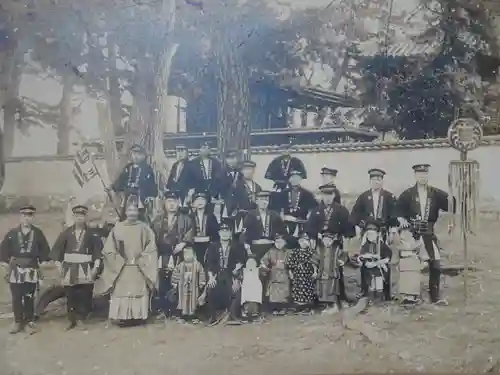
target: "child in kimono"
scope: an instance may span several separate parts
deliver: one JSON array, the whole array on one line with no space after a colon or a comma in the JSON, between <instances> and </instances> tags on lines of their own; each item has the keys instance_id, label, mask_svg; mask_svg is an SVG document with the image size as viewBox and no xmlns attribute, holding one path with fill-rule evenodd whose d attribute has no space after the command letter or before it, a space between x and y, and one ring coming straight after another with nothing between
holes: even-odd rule
<instances>
[{"instance_id":1,"label":"child in kimono","mask_svg":"<svg viewBox=\"0 0 500 375\"><path fill-rule=\"evenodd\" d=\"M262 283L260 279L259 270L256 260L252 257L249 257L243 270L243 277L241 298L241 302L243 309L242 314L245 319L251 322L252 321L259 317L260 311L260 306L262 303L262 291L263 293Z\"/></svg>"},{"instance_id":2,"label":"child in kimono","mask_svg":"<svg viewBox=\"0 0 500 375\"><path fill-rule=\"evenodd\" d=\"M314 251L311 245L311 240L307 233L305 232L299 235L298 243L298 247L292 251L286 262L286 265L289 271L289 276L291 280L292 288L291 294L293 303L298 313L306 315L310 314L315 297L315 287L317 275L317 266L314 261Z\"/></svg>"},{"instance_id":3,"label":"child in kimono","mask_svg":"<svg viewBox=\"0 0 500 375\"><path fill-rule=\"evenodd\" d=\"M391 297L385 295L384 290L387 290L386 284L390 282L390 261L393 253L386 243L382 240L377 223L373 222L365 225L366 241L361 248L360 253L357 257L357 261L361 268L361 280L363 296L370 297L372 302L380 302L386 300Z\"/></svg>"},{"instance_id":4,"label":"child in kimono","mask_svg":"<svg viewBox=\"0 0 500 375\"><path fill-rule=\"evenodd\" d=\"M399 240L394 249L399 252L399 270L400 274L399 281L399 293L402 305L410 305L417 304L421 298L421 254L425 253L425 248L421 238L417 240L410 229L402 229L399 234Z\"/></svg>"},{"instance_id":5,"label":"child in kimono","mask_svg":"<svg viewBox=\"0 0 500 375\"><path fill-rule=\"evenodd\" d=\"M261 268L265 273L269 275L266 292L273 315L285 315L289 305L290 293L290 280L287 268L286 267L286 260L289 253L288 249L286 247L286 238L281 234L277 234L275 238L274 245L264 256L261 261Z\"/></svg>"},{"instance_id":6,"label":"child in kimono","mask_svg":"<svg viewBox=\"0 0 500 375\"><path fill-rule=\"evenodd\" d=\"M176 266L172 275L172 284L173 288L177 288L178 294L178 303L177 308L181 315L182 319L186 322L198 323L195 313L198 307L204 303L203 298L206 281L206 276L202 264L197 260L192 246L186 246L183 250L183 261Z\"/></svg>"},{"instance_id":7,"label":"child in kimono","mask_svg":"<svg viewBox=\"0 0 500 375\"><path fill-rule=\"evenodd\" d=\"M344 264L346 260L346 253L342 250L340 241L338 235L328 232L323 232L321 236L321 242L317 248L318 267L317 294L318 301L324 308L323 313L334 313L342 308L340 283L342 282L340 269Z\"/></svg>"}]
</instances>

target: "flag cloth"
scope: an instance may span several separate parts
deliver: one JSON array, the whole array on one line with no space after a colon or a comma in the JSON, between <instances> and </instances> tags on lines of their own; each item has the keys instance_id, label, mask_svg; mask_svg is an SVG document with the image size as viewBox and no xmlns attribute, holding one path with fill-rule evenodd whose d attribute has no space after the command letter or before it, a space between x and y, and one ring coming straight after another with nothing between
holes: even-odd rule
<instances>
[{"instance_id":1,"label":"flag cloth","mask_svg":"<svg viewBox=\"0 0 500 375\"><path fill-rule=\"evenodd\" d=\"M73 170L72 172L75 179L82 189L86 183L97 176L97 171L95 166L91 158L91 155L87 149L84 147L77 152L73 164Z\"/></svg>"}]
</instances>

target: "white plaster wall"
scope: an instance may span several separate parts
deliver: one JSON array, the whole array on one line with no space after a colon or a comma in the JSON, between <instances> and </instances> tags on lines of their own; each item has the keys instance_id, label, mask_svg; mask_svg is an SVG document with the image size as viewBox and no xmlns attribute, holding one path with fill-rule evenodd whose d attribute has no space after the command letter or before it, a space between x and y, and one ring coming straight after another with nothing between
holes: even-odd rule
<instances>
[{"instance_id":1,"label":"white plaster wall","mask_svg":"<svg viewBox=\"0 0 500 375\"><path fill-rule=\"evenodd\" d=\"M320 170L323 166L336 167L339 171L337 183L343 194L357 194L367 189L368 185L367 170L374 167L384 168L388 173L385 180L385 187L397 194L413 183L412 165L418 163L430 163L433 167L431 171L431 183L440 188L447 190L448 167L449 161L457 158L459 153L449 148L429 148L427 149L375 151L357 152L305 153L296 154L304 163L309 175L303 186L314 189L321 184ZM10 195L35 196L54 195L93 196L102 192L101 183L96 179L82 192L72 177L72 159L48 158L21 158L9 161L6 165L6 180L1 194ZM498 164L500 160L500 145L484 146L472 152L471 156L481 163L481 200L495 200L500 202L500 178ZM277 154L255 154L252 159L257 163L256 180L265 188L270 189L272 183L263 178L267 165ZM104 170L101 159L96 162L102 172Z\"/></svg>"}]
</instances>

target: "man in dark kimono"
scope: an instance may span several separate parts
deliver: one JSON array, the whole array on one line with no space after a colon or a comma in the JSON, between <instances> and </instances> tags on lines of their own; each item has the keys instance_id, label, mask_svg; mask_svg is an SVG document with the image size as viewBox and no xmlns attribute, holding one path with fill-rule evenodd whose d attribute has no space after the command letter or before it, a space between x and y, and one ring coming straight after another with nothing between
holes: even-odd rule
<instances>
[{"instance_id":1,"label":"man in dark kimono","mask_svg":"<svg viewBox=\"0 0 500 375\"><path fill-rule=\"evenodd\" d=\"M205 266L205 254L208 248L209 244L217 240L218 238L219 224L214 214L208 207L208 194L204 192L196 192L194 196L192 215L194 227L193 247L198 261Z\"/></svg>"},{"instance_id":2,"label":"man in dark kimono","mask_svg":"<svg viewBox=\"0 0 500 375\"><path fill-rule=\"evenodd\" d=\"M370 189L361 194L357 199L351 211L351 221L361 229L369 219L374 219L377 223L381 231L382 239L386 241L389 228L398 226L395 209L396 199L392 193L383 188L383 180L386 173L383 170L374 168L368 171L370 182ZM364 243L364 235L362 241Z\"/></svg>"},{"instance_id":3,"label":"man in dark kimono","mask_svg":"<svg viewBox=\"0 0 500 375\"><path fill-rule=\"evenodd\" d=\"M67 298L67 307L69 323L68 330L78 327L83 327L84 322L90 313L92 308L94 283L96 279L101 262L103 243L98 233L87 226L86 220L88 211L87 207L82 205L78 205L72 208L74 219L74 224L63 231L56 240L51 251L50 257L56 264L61 276L61 284L64 286Z\"/></svg>"},{"instance_id":4,"label":"man in dark kimono","mask_svg":"<svg viewBox=\"0 0 500 375\"><path fill-rule=\"evenodd\" d=\"M289 234L298 239L298 234L302 229L303 225L307 220L310 214L318 205L313 193L301 186L301 182L305 177L304 173L294 170L290 171L289 187L280 193L280 199L282 203L280 205L284 220Z\"/></svg>"},{"instance_id":5,"label":"man in dark kimono","mask_svg":"<svg viewBox=\"0 0 500 375\"><path fill-rule=\"evenodd\" d=\"M213 325L217 324L223 320L227 320L229 324L238 324L241 311L240 300L241 302L241 293L242 271L247 259L247 254L242 244L232 240L233 234L231 230L231 226L227 223L223 222L220 227L219 234L219 240L211 244L207 252L208 290L208 307L210 311L210 319L209 323Z\"/></svg>"},{"instance_id":6,"label":"man in dark kimono","mask_svg":"<svg viewBox=\"0 0 500 375\"><path fill-rule=\"evenodd\" d=\"M235 203L235 207L237 211L249 211L255 209L255 204L256 196L262 189L261 187L254 179L256 164L255 162L249 160L241 162L241 172L242 178L237 181L235 185L233 195Z\"/></svg>"},{"instance_id":7,"label":"man in dark kimono","mask_svg":"<svg viewBox=\"0 0 500 375\"><path fill-rule=\"evenodd\" d=\"M335 187L334 196L334 202L341 204L341 194L337 187L336 186L336 178L338 174L338 170L333 168L323 167L321 170L321 172L322 186L326 186L326 185Z\"/></svg>"},{"instance_id":8,"label":"man in dark kimono","mask_svg":"<svg viewBox=\"0 0 500 375\"><path fill-rule=\"evenodd\" d=\"M265 174L265 178L274 182L274 191L282 191L287 187L292 171L298 171L302 175L304 179L307 178L307 173L304 164L299 158L291 156L290 151L291 145L284 145L283 150L281 155L272 160L267 169Z\"/></svg>"},{"instance_id":9,"label":"man in dark kimono","mask_svg":"<svg viewBox=\"0 0 500 375\"><path fill-rule=\"evenodd\" d=\"M422 238L429 258L429 290L430 298L432 303L446 304L446 301L440 299L440 255L437 237L434 230L440 211L448 212L450 204L449 200L452 199L451 206L455 213L456 203L455 197L451 197L444 191L429 185L428 182L430 164L418 164L413 166L413 168L415 174L416 184L403 192L396 201L396 209L399 223L402 228L412 227L415 234L418 238Z\"/></svg>"},{"instance_id":10,"label":"man in dark kimono","mask_svg":"<svg viewBox=\"0 0 500 375\"><path fill-rule=\"evenodd\" d=\"M218 178L218 197L222 200L221 215L222 218L233 217L236 213L236 200L234 196L235 190L240 181L243 177L239 168L238 155L237 151L229 150L225 159L225 165L222 171L220 178Z\"/></svg>"},{"instance_id":11,"label":"man in dark kimono","mask_svg":"<svg viewBox=\"0 0 500 375\"><path fill-rule=\"evenodd\" d=\"M164 207L163 214L156 219L153 223L153 229L156 235L160 269L159 278L159 287L157 299L159 309L164 313L165 317L169 317L175 308L175 304L167 298L171 288L170 282L173 270L182 260L182 251L188 242L191 242L194 236L195 227L192 217L181 209L180 204L181 195L177 192L173 191L166 191L164 195Z\"/></svg>"},{"instance_id":12,"label":"man in dark kimono","mask_svg":"<svg viewBox=\"0 0 500 375\"><path fill-rule=\"evenodd\" d=\"M6 235L0 245L0 263L6 270L6 281L9 283L12 297L12 305L14 316L14 323L9 333L15 334L25 329L31 334L35 333L37 330L34 320L34 303L35 293L40 280L39 265L50 260L49 256L50 250L47 240L41 229L33 225L33 217L36 210L31 204L20 208L21 217L21 221L20 225L10 230Z\"/></svg>"},{"instance_id":13,"label":"man in dark kimono","mask_svg":"<svg viewBox=\"0 0 500 375\"><path fill-rule=\"evenodd\" d=\"M306 231L316 244L322 239L322 233L326 232L330 233L333 237L332 249L336 250L343 250L343 239L355 237L356 233L355 228L349 219L349 212L345 207L335 201L337 188L333 185L326 184L319 187L321 204L314 210L313 210L306 223ZM348 299L346 294L343 273L343 265L338 265L338 271L339 275L338 282L339 297L343 300L347 301Z\"/></svg>"},{"instance_id":14,"label":"man in dark kimono","mask_svg":"<svg viewBox=\"0 0 500 375\"><path fill-rule=\"evenodd\" d=\"M262 191L256 194L256 201L257 209L250 211L243 221L243 233L240 239L255 257L258 264L263 256L272 246L277 233L283 236L287 235L286 227L281 217L276 213L268 209L269 205L270 191Z\"/></svg>"},{"instance_id":15,"label":"man in dark kimono","mask_svg":"<svg viewBox=\"0 0 500 375\"><path fill-rule=\"evenodd\" d=\"M157 194L157 186L155 182L155 175L153 170L146 160L146 151L141 145L133 145L130 150L131 156L131 162L127 164L121 172L116 180L109 189L115 192L122 194L121 213L121 220L125 220L125 213L126 203L131 195L138 198L141 220L145 219L146 208L148 204L152 203Z\"/></svg>"},{"instance_id":16,"label":"man in dark kimono","mask_svg":"<svg viewBox=\"0 0 500 375\"><path fill-rule=\"evenodd\" d=\"M217 198L217 184L216 180L222 175L222 165L218 159L210 155L210 150L208 143L204 143L200 149L199 155L190 161L193 175L193 186L195 186L198 191L203 191L207 193L207 198L210 204L211 198Z\"/></svg>"},{"instance_id":17,"label":"man in dark kimono","mask_svg":"<svg viewBox=\"0 0 500 375\"><path fill-rule=\"evenodd\" d=\"M186 200L190 189L194 188L194 177L189 159L187 147L182 145L176 146L176 155L177 161L172 166L166 185L166 189L170 191L176 191L178 192L182 207L186 207L188 203Z\"/></svg>"}]
</instances>

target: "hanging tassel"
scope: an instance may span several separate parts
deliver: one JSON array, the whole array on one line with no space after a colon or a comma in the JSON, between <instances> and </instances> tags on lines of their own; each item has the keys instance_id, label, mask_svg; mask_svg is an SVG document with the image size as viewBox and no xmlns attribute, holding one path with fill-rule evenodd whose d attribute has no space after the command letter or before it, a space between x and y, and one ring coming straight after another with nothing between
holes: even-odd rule
<instances>
[{"instance_id":1,"label":"hanging tassel","mask_svg":"<svg viewBox=\"0 0 500 375\"><path fill-rule=\"evenodd\" d=\"M450 215L450 225L454 228L458 216L460 228L463 233L469 233L473 234L477 228L478 222L478 209L477 205L479 197L480 166L477 161L472 160L468 161L454 161L450 162L448 179L449 189L448 209L451 214L453 211L453 196L456 200L456 213Z\"/></svg>"},{"instance_id":2,"label":"hanging tassel","mask_svg":"<svg viewBox=\"0 0 500 375\"><path fill-rule=\"evenodd\" d=\"M227 204L224 203L224 208L222 213L222 217L224 218L228 218L229 217L227 209Z\"/></svg>"}]
</instances>

